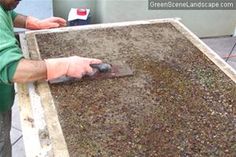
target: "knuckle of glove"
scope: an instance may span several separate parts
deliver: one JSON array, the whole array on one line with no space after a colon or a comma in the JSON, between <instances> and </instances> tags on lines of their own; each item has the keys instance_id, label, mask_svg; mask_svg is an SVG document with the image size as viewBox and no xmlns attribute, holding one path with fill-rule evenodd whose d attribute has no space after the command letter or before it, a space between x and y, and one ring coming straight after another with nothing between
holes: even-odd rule
<instances>
[{"instance_id":1,"label":"knuckle of glove","mask_svg":"<svg viewBox=\"0 0 236 157\"><path fill-rule=\"evenodd\" d=\"M69 57L68 60L70 64L69 68L68 69L67 75L74 77L80 78L82 77L92 70L90 67L89 62L87 62L81 57L75 56L71 56L73 57Z\"/></svg>"}]
</instances>

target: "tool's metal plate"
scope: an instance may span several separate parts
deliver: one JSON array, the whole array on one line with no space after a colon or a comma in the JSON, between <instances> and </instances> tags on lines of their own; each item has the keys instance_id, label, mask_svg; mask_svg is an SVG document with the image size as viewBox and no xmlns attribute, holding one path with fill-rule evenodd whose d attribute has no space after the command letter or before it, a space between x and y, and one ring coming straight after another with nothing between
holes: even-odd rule
<instances>
[{"instance_id":1,"label":"tool's metal plate","mask_svg":"<svg viewBox=\"0 0 236 157\"><path fill-rule=\"evenodd\" d=\"M131 76L133 75L133 71L131 69L128 64L125 63L120 61L116 61L116 62L111 63L112 69L111 67L111 71L104 73L97 72L91 76L84 76L84 77L80 79L72 77L63 76L53 80L50 80L49 83L54 84L62 83L66 83L76 81L89 80L106 79L113 78L124 77Z\"/></svg>"}]
</instances>

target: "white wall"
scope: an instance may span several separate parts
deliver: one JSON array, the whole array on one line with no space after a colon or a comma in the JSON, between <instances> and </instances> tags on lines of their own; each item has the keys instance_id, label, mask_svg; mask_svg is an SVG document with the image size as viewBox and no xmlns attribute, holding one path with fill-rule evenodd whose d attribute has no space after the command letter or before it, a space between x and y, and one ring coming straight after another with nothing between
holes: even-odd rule
<instances>
[{"instance_id":1,"label":"white wall","mask_svg":"<svg viewBox=\"0 0 236 157\"><path fill-rule=\"evenodd\" d=\"M52 1L54 0L37 0L39 1L31 0L21 0L19 4L15 10L17 12L25 15L29 15L42 19L50 17L53 15L53 8Z\"/></svg>"},{"instance_id":2,"label":"white wall","mask_svg":"<svg viewBox=\"0 0 236 157\"><path fill-rule=\"evenodd\" d=\"M200 37L212 36L216 36L231 35L233 34L236 21L236 10L229 11L229 10L225 11L217 10L216 11L210 10L197 10L199 11L193 10L148 10L148 0L86 0L77 0L71 1L73 0L66 1L58 0L54 0L54 11L55 15L59 15L64 16L67 14L70 7L75 7L75 3L78 6L83 6L85 5L93 10L92 14L94 23L102 23L115 22L135 20L152 19L161 18L178 17L182 18L182 22L191 30Z\"/></svg>"}]
</instances>

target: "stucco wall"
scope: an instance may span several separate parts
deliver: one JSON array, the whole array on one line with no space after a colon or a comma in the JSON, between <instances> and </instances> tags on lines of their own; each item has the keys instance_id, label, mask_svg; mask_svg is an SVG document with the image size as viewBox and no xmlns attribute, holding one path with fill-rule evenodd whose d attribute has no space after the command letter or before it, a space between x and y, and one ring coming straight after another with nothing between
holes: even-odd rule
<instances>
[{"instance_id":1,"label":"stucco wall","mask_svg":"<svg viewBox=\"0 0 236 157\"><path fill-rule=\"evenodd\" d=\"M68 12L71 7L80 7L84 6L92 10L92 23L103 23L124 21L137 20L150 19L163 18L176 17L180 17L185 25L196 34L201 37L214 36L233 35L234 29L236 22L236 10L231 11L227 10L222 11L220 10L212 11L214 10L152 10L148 10L148 0L69 0L65 1L59 0L54 0L54 14L57 16L61 16L67 19Z\"/></svg>"}]
</instances>

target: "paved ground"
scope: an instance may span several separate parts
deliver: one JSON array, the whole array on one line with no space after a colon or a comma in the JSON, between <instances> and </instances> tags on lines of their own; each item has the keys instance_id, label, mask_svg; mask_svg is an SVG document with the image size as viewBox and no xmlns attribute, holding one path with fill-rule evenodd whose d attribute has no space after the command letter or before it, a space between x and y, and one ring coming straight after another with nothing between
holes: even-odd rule
<instances>
[{"instance_id":1,"label":"paved ground","mask_svg":"<svg viewBox=\"0 0 236 157\"><path fill-rule=\"evenodd\" d=\"M225 37L223 38L214 38L202 39L205 43L224 59L230 65L234 68L236 69L236 37ZM229 54L232 50L231 56L232 57L228 58Z\"/></svg>"}]
</instances>

